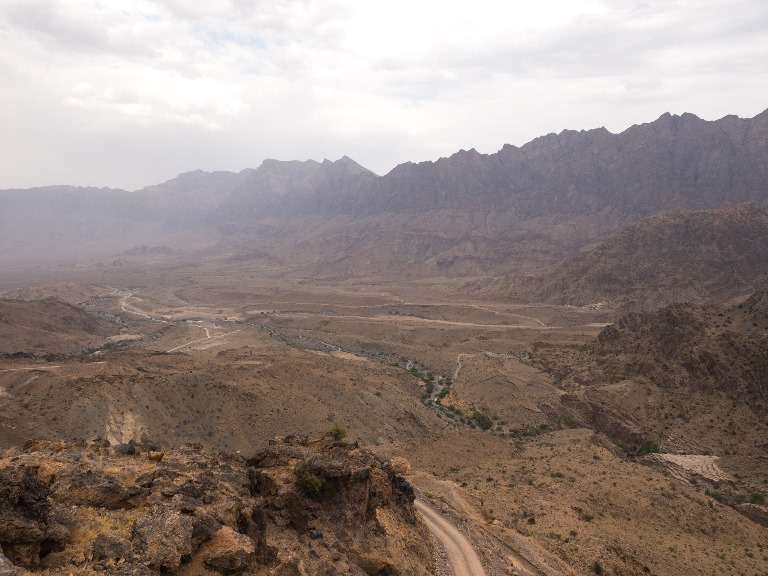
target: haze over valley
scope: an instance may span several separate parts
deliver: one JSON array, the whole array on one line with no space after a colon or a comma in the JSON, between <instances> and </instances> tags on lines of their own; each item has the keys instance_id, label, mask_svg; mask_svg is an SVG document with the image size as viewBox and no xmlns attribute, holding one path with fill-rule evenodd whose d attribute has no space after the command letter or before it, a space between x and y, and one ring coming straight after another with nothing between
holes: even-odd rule
<instances>
[{"instance_id":1,"label":"haze over valley","mask_svg":"<svg viewBox=\"0 0 768 576\"><path fill-rule=\"evenodd\" d=\"M465 149L435 161L401 164L380 176L346 156L336 161L266 161L242 172L192 172L134 191L63 186L0 190L0 519L0 560L35 573L204 574L473 574L564 575L601 574L767 574L768 564L768 121L768 110L752 118L701 119L692 114L666 115L615 134L603 128L544 135L520 147L506 145L493 155Z\"/></svg>"}]
</instances>

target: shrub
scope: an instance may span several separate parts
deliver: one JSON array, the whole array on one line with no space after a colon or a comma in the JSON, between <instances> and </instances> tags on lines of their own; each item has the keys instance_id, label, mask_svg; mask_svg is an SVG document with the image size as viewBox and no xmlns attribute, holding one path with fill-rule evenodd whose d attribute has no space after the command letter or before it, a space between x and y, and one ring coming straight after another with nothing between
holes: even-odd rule
<instances>
[{"instance_id":1,"label":"shrub","mask_svg":"<svg viewBox=\"0 0 768 576\"><path fill-rule=\"evenodd\" d=\"M334 426L329 432L332 437L337 441L342 441L347 435L347 431L343 428L338 426Z\"/></svg>"},{"instance_id":2,"label":"shrub","mask_svg":"<svg viewBox=\"0 0 768 576\"><path fill-rule=\"evenodd\" d=\"M759 505L763 505L765 504L765 500L764 496L760 493L754 493L750 495L749 500L750 503Z\"/></svg>"},{"instance_id":3,"label":"shrub","mask_svg":"<svg viewBox=\"0 0 768 576\"><path fill-rule=\"evenodd\" d=\"M324 480L318 475L315 467L311 461L304 461L296 467L295 472L298 484L306 494L312 497L316 497L320 495L324 482Z\"/></svg>"},{"instance_id":4,"label":"shrub","mask_svg":"<svg viewBox=\"0 0 768 576\"><path fill-rule=\"evenodd\" d=\"M483 414L475 410L472 415L472 419L477 425L479 427L484 430L489 430L492 426L492 422L490 418Z\"/></svg>"},{"instance_id":5,"label":"shrub","mask_svg":"<svg viewBox=\"0 0 768 576\"><path fill-rule=\"evenodd\" d=\"M647 440L643 442L643 443L637 451L635 456L642 456L651 453L658 453L659 449L658 445L652 440Z\"/></svg>"},{"instance_id":6,"label":"shrub","mask_svg":"<svg viewBox=\"0 0 768 576\"><path fill-rule=\"evenodd\" d=\"M646 440L638 447L628 445L620 441L616 442L619 447L626 453L629 458L634 458L643 456L647 454L660 452L659 446L653 440Z\"/></svg>"},{"instance_id":7,"label":"shrub","mask_svg":"<svg viewBox=\"0 0 768 576\"><path fill-rule=\"evenodd\" d=\"M604 572L603 568L599 561L595 561L593 565L593 569L595 573L595 574L602 575Z\"/></svg>"},{"instance_id":8,"label":"shrub","mask_svg":"<svg viewBox=\"0 0 768 576\"><path fill-rule=\"evenodd\" d=\"M721 493L717 491L711 491L707 489L706 491L705 489L705 495L706 495L718 501L718 502L722 502L725 500L725 496Z\"/></svg>"}]
</instances>

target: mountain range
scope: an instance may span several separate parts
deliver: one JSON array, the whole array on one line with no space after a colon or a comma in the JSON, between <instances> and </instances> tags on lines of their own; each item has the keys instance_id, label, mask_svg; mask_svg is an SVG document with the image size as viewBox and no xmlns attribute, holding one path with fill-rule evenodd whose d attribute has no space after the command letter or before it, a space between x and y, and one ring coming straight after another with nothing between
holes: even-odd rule
<instances>
[{"instance_id":1,"label":"mountain range","mask_svg":"<svg viewBox=\"0 0 768 576\"><path fill-rule=\"evenodd\" d=\"M749 120L730 116L707 122L692 114L668 115L613 135L604 128L545 135L519 147L507 145L493 155L463 150L438 161L402 164L380 177L346 157L334 162L264 160L260 167L236 173L192 171L160 184L133 191L62 186L0 191L0 261L113 256L137 246L160 244L192 251L220 246L223 254L231 253L230 245L247 246L254 254L291 261L290 271L307 274L352 275L394 272L414 276L462 276L515 273L551 265L640 219L672 209L708 209L748 202L764 207L768 201L768 110Z\"/></svg>"}]
</instances>

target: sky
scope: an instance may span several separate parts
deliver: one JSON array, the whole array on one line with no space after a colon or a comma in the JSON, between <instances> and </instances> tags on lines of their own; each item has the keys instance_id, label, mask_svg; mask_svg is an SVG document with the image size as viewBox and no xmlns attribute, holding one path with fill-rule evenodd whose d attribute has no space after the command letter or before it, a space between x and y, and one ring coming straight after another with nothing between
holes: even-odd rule
<instances>
[{"instance_id":1,"label":"sky","mask_svg":"<svg viewBox=\"0 0 768 576\"><path fill-rule=\"evenodd\" d=\"M768 108L768 3L764 0L541 0L522 2L515 0L315 0L0 0L0 189L62 184L138 189L195 169L236 171L256 167L266 158L285 160L335 160L346 155L381 175L403 162L433 160L470 147L491 154L507 143L519 146L546 133L604 127L616 133L664 114L690 112L710 121L732 114L750 118Z\"/></svg>"}]
</instances>

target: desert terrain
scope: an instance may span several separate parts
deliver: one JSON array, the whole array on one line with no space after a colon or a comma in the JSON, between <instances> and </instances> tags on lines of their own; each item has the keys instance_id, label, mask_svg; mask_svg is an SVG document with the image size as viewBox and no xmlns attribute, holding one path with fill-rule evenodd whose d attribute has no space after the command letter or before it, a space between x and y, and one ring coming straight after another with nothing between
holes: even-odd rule
<instances>
[{"instance_id":1,"label":"desert terrain","mask_svg":"<svg viewBox=\"0 0 768 576\"><path fill-rule=\"evenodd\" d=\"M266 162L237 174L193 172L139 191L62 187L0 191L0 424L0 559L37 573L332 575L480 574L495 575L767 575L768 571L768 212L768 110L752 119L728 117L712 122L669 114L616 135L604 129L553 134L488 155L463 150L434 162L406 163L379 177L346 157L334 162ZM184 488L199 476L209 478L206 490ZM76 501L66 487L76 477Z\"/></svg>"},{"instance_id":2,"label":"desert terrain","mask_svg":"<svg viewBox=\"0 0 768 576\"><path fill-rule=\"evenodd\" d=\"M98 267L17 274L2 295L5 338L0 370L0 442L8 449L35 438L73 442L97 436L116 446L133 440L171 448L193 441L209 452L248 455L266 447L272 438L296 433L319 437L336 426L383 457L409 460L410 478L425 505L431 505L461 529L476 548L488 574L591 574L764 573L766 565L764 495L767 481L764 424L747 406L724 407L722 414L738 433L710 425L708 441L700 442L712 403L705 393L687 408L702 414L700 426L687 419L669 421L650 413L665 391L625 380L578 393L573 384L538 359L543 355L554 366L596 339L619 312L606 305L514 304L462 297L462 281L380 283L358 280L334 283L306 278L269 278L253 269L210 260L203 266L177 268L149 260L106 273ZM641 438L655 441L661 454L637 454ZM49 324L27 321L44 305ZM14 289L19 282L36 288ZM21 317L8 311L29 310Z\"/></svg>"}]
</instances>

